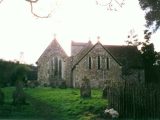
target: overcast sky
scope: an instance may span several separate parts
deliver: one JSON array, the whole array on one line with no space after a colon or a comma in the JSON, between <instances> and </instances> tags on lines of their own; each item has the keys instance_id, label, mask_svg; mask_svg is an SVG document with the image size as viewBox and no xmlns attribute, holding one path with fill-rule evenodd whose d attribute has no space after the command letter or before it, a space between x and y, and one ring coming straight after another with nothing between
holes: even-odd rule
<instances>
[{"instance_id":1,"label":"overcast sky","mask_svg":"<svg viewBox=\"0 0 160 120\"><path fill-rule=\"evenodd\" d=\"M69 56L70 52L70 46L71 40L75 41L86 42L90 39L93 43L97 42L97 36L100 36L100 41L104 44L125 44L124 42L127 38L128 33L131 29L135 29L135 32L140 36L142 35L144 28L145 30L144 23L145 25L144 12L140 8L137 0L126 0L125 5L121 8L115 6L118 10L117 12L113 11L107 11L106 7L98 6L95 0L40 0L39 4L34 4L34 11L40 15L45 15L51 11L53 11L50 18L44 19L37 18L32 15L30 11L30 5L24 0L5 0L0 6L0 59L13 60L17 59L18 61L20 58L20 53L24 52L23 59L26 63L30 64L34 64L45 49L48 45L54 38L55 33L57 39ZM158 36L159 30L152 38L155 45L156 50L160 51L160 36ZM105 1L101 0L103 2Z\"/></svg>"}]
</instances>

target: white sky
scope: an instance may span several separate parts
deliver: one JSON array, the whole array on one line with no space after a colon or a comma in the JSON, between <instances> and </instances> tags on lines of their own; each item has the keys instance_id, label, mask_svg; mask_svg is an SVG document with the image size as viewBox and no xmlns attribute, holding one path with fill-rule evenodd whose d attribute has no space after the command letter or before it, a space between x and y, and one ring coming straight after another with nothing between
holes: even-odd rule
<instances>
[{"instance_id":1,"label":"white sky","mask_svg":"<svg viewBox=\"0 0 160 120\"><path fill-rule=\"evenodd\" d=\"M123 8L119 8L118 12L111 11L107 11L105 7L97 6L95 0L39 0L40 2L34 6L36 13L39 13L40 15L45 14L52 10L53 12L51 18L45 19L35 18L30 12L30 5L24 0L3 0L5 1L0 5L0 58L8 60L12 60L16 59L19 60L20 56L20 52L24 52L24 61L29 64L34 64L39 57L48 45L53 39L56 33L57 39L67 53L70 54L70 48L71 40L83 42L86 42L90 39L94 44L97 40L97 36L100 36L101 40L100 41L104 44L125 44L124 42L127 38L130 29L134 28L137 34L142 35L144 28L145 21L144 16L144 12L140 8L137 0L126 0ZM156 50L160 51L160 35L159 37L160 30L152 37Z\"/></svg>"}]
</instances>

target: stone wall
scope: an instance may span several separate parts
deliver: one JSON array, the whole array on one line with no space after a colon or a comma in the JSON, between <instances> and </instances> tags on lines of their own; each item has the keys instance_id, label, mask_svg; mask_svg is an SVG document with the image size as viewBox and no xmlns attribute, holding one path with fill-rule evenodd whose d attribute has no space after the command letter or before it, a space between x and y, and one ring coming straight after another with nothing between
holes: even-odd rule
<instances>
[{"instance_id":1,"label":"stone wall","mask_svg":"<svg viewBox=\"0 0 160 120\"><path fill-rule=\"evenodd\" d=\"M66 64L65 66L65 61L67 57L66 53L64 51L57 41L55 40L54 39L44 52L37 62L38 70L38 81L39 81L41 85L48 84L46 85L55 84L55 86L59 85L62 80L65 79L65 71L66 67L65 69ZM55 57L57 59L57 63L55 66ZM57 70L57 72L55 75L55 70ZM61 62L61 68L60 65L60 60ZM57 69L55 68L58 67Z\"/></svg>"},{"instance_id":2,"label":"stone wall","mask_svg":"<svg viewBox=\"0 0 160 120\"><path fill-rule=\"evenodd\" d=\"M73 61L72 57L68 57L65 61L65 65L64 74L64 80L66 81L66 85L69 87L72 87L72 82L71 75L72 63L72 59Z\"/></svg>"},{"instance_id":3,"label":"stone wall","mask_svg":"<svg viewBox=\"0 0 160 120\"><path fill-rule=\"evenodd\" d=\"M107 51L99 44L98 44L90 51L89 52L75 67L73 71L73 86L76 87L80 87L81 83L81 81L84 77L85 75L89 80L90 78L91 87L94 88L101 88L103 87L106 80L120 80L121 78L121 67ZM98 55L100 58L100 69L98 69ZM107 69L107 65L106 61L107 57L109 60L109 69ZM89 57L91 57L91 69L89 69Z\"/></svg>"},{"instance_id":4,"label":"stone wall","mask_svg":"<svg viewBox=\"0 0 160 120\"><path fill-rule=\"evenodd\" d=\"M49 84L49 80L48 67L48 62L44 62L44 64L38 64L38 82L42 85L46 84L47 86Z\"/></svg>"},{"instance_id":5,"label":"stone wall","mask_svg":"<svg viewBox=\"0 0 160 120\"><path fill-rule=\"evenodd\" d=\"M93 88L103 88L104 84L108 82L105 81L119 81L123 79L125 80L129 80L143 82L144 80L144 70L142 69L128 69L128 66L122 67L121 63L119 63L111 53L102 45L99 42L93 46L91 42L85 43L72 43L72 53L74 53L74 51L78 52L76 56L74 56L68 57L62 48L56 40L53 40L51 43L43 53L37 62L38 68L38 80L42 86L44 84L48 85L59 86L64 79L68 87L75 87L79 88L81 84L81 80L86 76L90 81L92 89ZM81 48L76 46L85 46L85 48ZM57 63L55 66L55 58L57 58ZM58 73L54 73L57 69ZM61 61L61 65L60 66L59 61ZM127 74L122 73L125 71ZM124 58L123 54L122 52L122 55ZM61 66L60 68L58 67Z\"/></svg>"}]
</instances>

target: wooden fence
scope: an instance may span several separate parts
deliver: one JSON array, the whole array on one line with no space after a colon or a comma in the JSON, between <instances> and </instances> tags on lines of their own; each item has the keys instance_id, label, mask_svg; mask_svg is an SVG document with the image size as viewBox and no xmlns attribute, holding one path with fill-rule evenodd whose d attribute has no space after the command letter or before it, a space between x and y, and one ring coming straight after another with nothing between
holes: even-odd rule
<instances>
[{"instance_id":1,"label":"wooden fence","mask_svg":"<svg viewBox=\"0 0 160 120\"><path fill-rule=\"evenodd\" d=\"M134 119L138 118L147 119L151 119L160 118L160 86L151 84L147 85L142 84L130 83L126 81L123 81L119 82L108 82L107 85L107 97L109 101L109 106L110 108L114 108L116 110L120 113L120 117L125 118L130 118Z\"/></svg>"}]
</instances>

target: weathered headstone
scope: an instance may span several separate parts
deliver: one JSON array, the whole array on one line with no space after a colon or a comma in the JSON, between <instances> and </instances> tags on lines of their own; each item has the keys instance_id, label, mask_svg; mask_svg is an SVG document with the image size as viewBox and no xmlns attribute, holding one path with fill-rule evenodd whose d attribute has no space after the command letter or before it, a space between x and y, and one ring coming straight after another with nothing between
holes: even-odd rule
<instances>
[{"instance_id":1,"label":"weathered headstone","mask_svg":"<svg viewBox=\"0 0 160 120\"><path fill-rule=\"evenodd\" d=\"M13 93L13 97L12 95L13 99L13 104L16 105L21 105L26 104L26 96L23 89L23 82L19 81L18 81L16 85L16 89Z\"/></svg>"},{"instance_id":2,"label":"weathered headstone","mask_svg":"<svg viewBox=\"0 0 160 120\"><path fill-rule=\"evenodd\" d=\"M4 94L0 88L0 105L4 104Z\"/></svg>"},{"instance_id":3,"label":"weathered headstone","mask_svg":"<svg viewBox=\"0 0 160 120\"><path fill-rule=\"evenodd\" d=\"M91 87L89 79L85 76L82 80L82 81L80 89L80 94L82 98L91 98Z\"/></svg>"},{"instance_id":4,"label":"weathered headstone","mask_svg":"<svg viewBox=\"0 0 160 120\"><path fill-rule=\"evenodd\" d=\"M109 89L108 90L108 86L106 82L103 88L102 98L107 98L107 94Z\"/></svg>"},{"instance_id":5,"label":"weathered headstone","mask_svg":"<svg viewBox=\"0 0 160 120\"><path fill-rule=\"evenodd\" d=\"M63 79L62 82L60 84L59 88L63 89L67 88L66 83L65 79L64 81Z\"/></svg>"}]
</instances>

